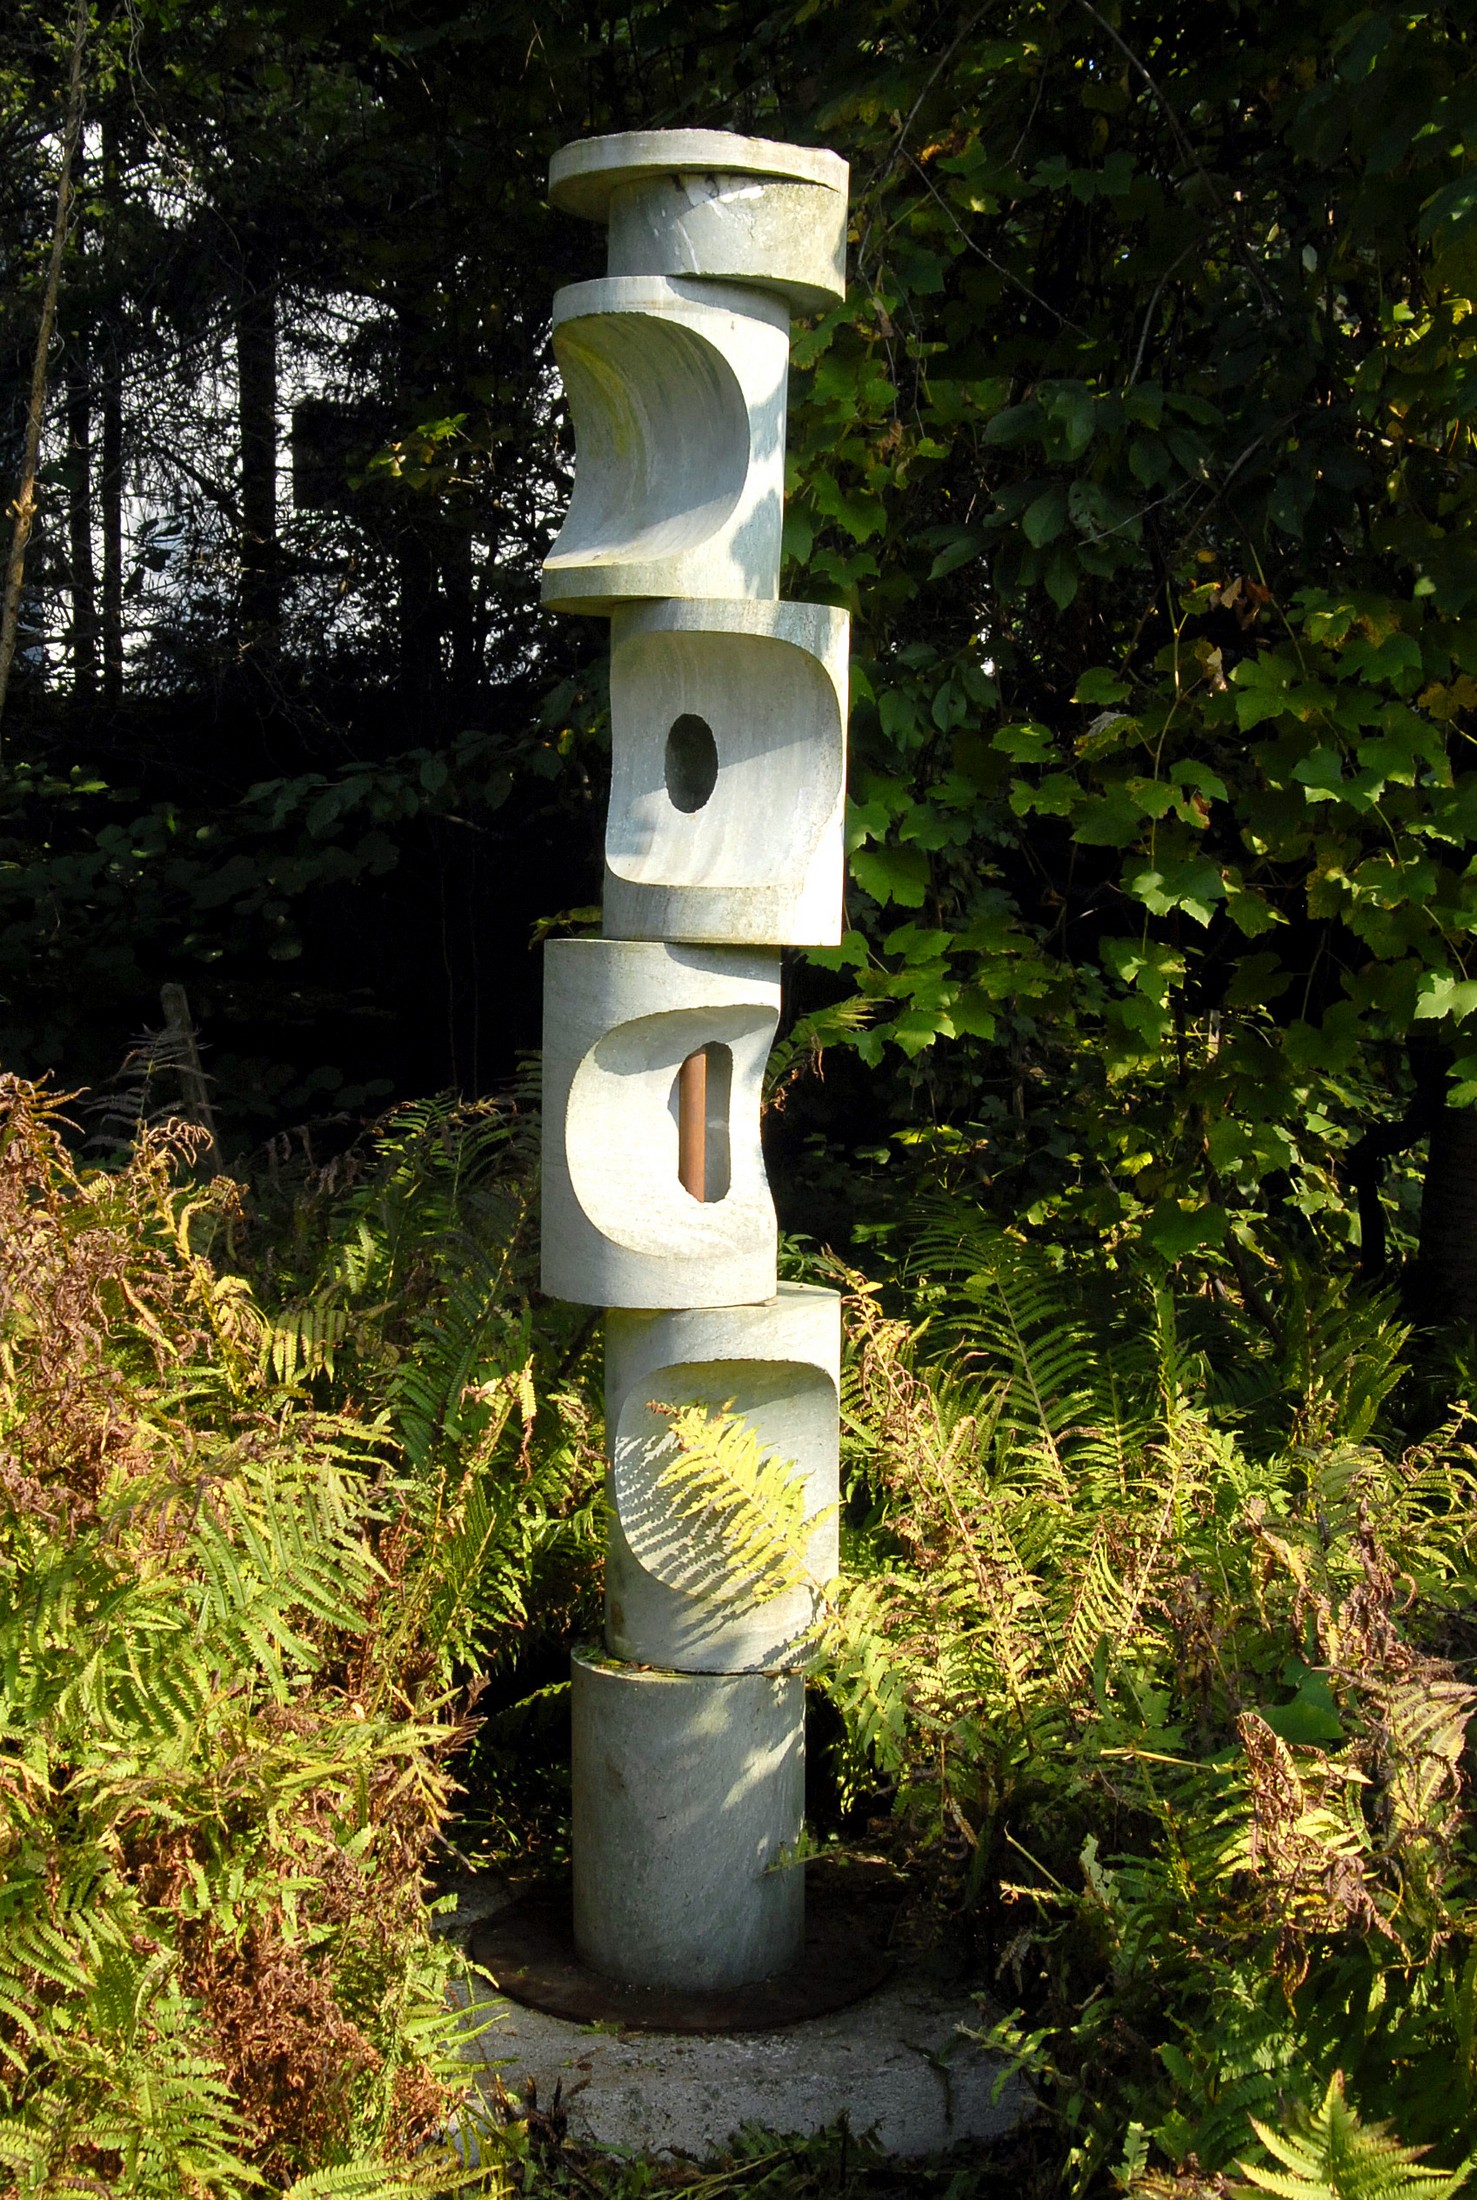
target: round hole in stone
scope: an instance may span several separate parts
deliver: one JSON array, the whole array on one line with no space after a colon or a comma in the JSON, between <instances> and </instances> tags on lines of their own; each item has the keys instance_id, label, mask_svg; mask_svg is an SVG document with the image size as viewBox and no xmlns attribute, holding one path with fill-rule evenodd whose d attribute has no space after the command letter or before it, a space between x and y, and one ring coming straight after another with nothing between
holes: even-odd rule
<instances>
[{"instance_id":1,"label":"round hole in stone","mask_svg":"<svg viewBox=\"0 0 1477 2200\"><path fill-rule=\"evenodd\" d=\"M718 755L712 730L705 720L695 714L683 713L672 724L666 740L664 771L667 791L674 806L685 813L697 812L706 804L713 793L718 771Z\"/></svg>"}]
</instances>

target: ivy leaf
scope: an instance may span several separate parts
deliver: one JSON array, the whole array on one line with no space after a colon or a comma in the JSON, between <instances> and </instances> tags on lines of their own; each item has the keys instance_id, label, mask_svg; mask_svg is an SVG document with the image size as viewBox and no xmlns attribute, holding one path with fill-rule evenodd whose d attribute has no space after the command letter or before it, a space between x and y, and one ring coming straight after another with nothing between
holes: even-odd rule
<instances>
[{"instance_id":1,"label":"ivy leaf","mask_svg":"<svg viewBox=\"0 0 1477 2200\"><path fill-rule=\"evenodd\" d=\"M1080 580L1080 572L1076 561L1068 551L1061 549L1054 554L1047 568L1045 584L1048 593L1059 609L1066 609L1074 599L1078 591Z\"/></svg>"},{"instance_id":2,"label":"ivy leaf","mask_svg":"<svg viewBox=\"0 0 1477 2200\"><path fill-rule=\"evenodd\" d=\"M1051 761L1056 753L1054 738L1049 728L1036 722L1020 722L1001 725L996 728L992 737L993 746L1013 761L1033 764Z\"/></svg>"},{"instance_id":3,"label":"ivy leaf","mask_svg":"<svg viewBox=\"0 0 1477 2200\"><path fill-rule=\"evenodd\" d=\"M1430 971L1424 974L1418 982L1414 1020L1459 1019L1471 1013L1477 1005L1477 981L1455 979L1450 973Z\"/></svg>"},{"instance_id":4,"label":"ivy leaf","mask_svg":"<svg viewBox=\"0 0 1477 2200\"><path fill-rule=\"evenodd\" d=\"M1154 915L1166 915L1176 908L1182 908L1201 925L1209 925L1214 905L1225 898L1225 885L1219 868L1206 857L1192 856L1176 861L1166 860L1161 869L1148 861L1127 867L1124 876L1124 887Z\"/></svg>"},{"instance_id":5,"label":"ivy leaf","mask_svg":"<svg viewBox=\"0 0 1477 2200\"><path fill-rule=\"evenodd\" d=\"M929 571L928 580L933 581L943 578L978 555L981 547L981 538L972 531L963 531L939 551Z\"/></svg>"},{"instance_id":6,"label":"ivy leaf","mask_svg":"<svg viewBox=\"0 0 1477 2200\"><path fill-rule=\"evenodd\" d=\"M1333 1698L1328 1674L1305 1666L1301 1660L1289 1660L1282 1673L1283 1685L1297 1685L1297 1694L1285 1705L1259 1708L1262 1720L1284 1741L1295 1745L1343 1743L1347 1738Z\"/></svg>"},{"instance_id":7,"label":"ivy leaf","mask_svg":"<svg viewBox=\"0 0 1477 2200\"><path fill-rule=\"evenodd\" d=\"M1176 1261L1195 1251L1220 1245L1224 1240L1228 1223L1226 1208L1214 1203L1200 1205L1167 1199L1158 1202L1144 1224L1144 1237L1168 1261Z\"/></svg>"},{"instance_id":8,"label":"ivy leaf","mask_svg":"<svg viewBox=\"0 0 1477 2200\"><path fill-rule=\"evenodd\" d=\"M1129 692L1128 683L1107 667L1093 667L1082 675L1071 698L1074 703L1084 704L1112 705L1126 700Z\"/></svg>"},{"instance_id":9,"label":"ivy leaf","mask_svg":"<svg viewBox=\"0 0 1477 2200\"><path fill-rule=\"evenodd\" d=\"M922 907L930 881L927 855L917 847L883 847L858 852L852 859L852 871L861 887L882 905L893 901L906 908Z\"/></svg>"},{"instance_id":10,"label":"ivy leaf","mask_svg":"<svg viewBox=\"0 0 1477 2200\"><path fill-rule=\"evenodd\" d=\"M1068 503L1066 492L1059 488L1053 488L1034 501L1025 512L1022 522L1023 530L1032 545L1039 548L1056 539L1063 531L1067 523Z\"/></svg>"},{"instance_id":11,"label":"ivy leaf","mask_svg":"<svg viewBox=\"0 0 1477 2200\"><path fill-rule=\"evenodd\" d=\"M1010 446L1041 437L1045 426L1045 416L1040 403L1030 402L1018 406L1010 407L994 415L986 425L983 438L985 444L995 446Z\"/></svg>"}]
</instances>

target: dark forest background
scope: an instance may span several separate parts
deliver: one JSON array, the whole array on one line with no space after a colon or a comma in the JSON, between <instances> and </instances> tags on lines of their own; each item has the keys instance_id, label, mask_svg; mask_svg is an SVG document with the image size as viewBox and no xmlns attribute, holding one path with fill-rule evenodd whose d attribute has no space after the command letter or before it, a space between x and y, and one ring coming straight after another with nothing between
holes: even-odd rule
<instances>
[{"instance_id":1,"label":"dark forest background","mask_svg":"<svg viewBox=\"0 0 1477 2200\"><path fill-rule=\"evenodd\" d=\"M700 124L835 147L852 165L848 300L794 331L783 590L853 615L848 928L839 949L791 956L764 1114L785 1273L844 1288L842 1563L816 1639L806 1871L888 1891L890 1946L943 1951L983 1988L982 2035L1041 2105L1004 2150L901 2163L844 2129L805 2147L749 2133L716 2170L582 2150L553 2100L501 2101L481 2144L485 2189L541 2195L1228 2200L1444 2200L1477 2157L1475 1338L1477 1334L1477 82L1470 9L1302 0L637 0L627 7L436 0L13 0L0 14L0 1774L0 2197L106 2190L156 2200L465 2190L468 2064L425 1894L453 1872L568 1861L567 1652L600 1627L605 1440L597 1318L537 1289L539 937L593 921L608 758L603 624L538 609L538 567L566 506L575 451L548 345L555 289L600 269L600 235L545 206L548 156L586 133ZM744 1583L787 1535L757 1452L716 1535ZM718 1429L679 1440L673 1507L710 1527Z\"/></svg>"},{"instance_id":2,"label":"dark forest background","mask_svg":"<svg viewBox=\"0 0 1477 2200\"><path fill-rule=\"evenodd\" d=\"M1122 4L577 6L32 4L12 8L0 44L0 470L26 504L26 434L44 342L35 509L6 655L0 775L0 1058L21 1073L103 1088L160 1015L160 986L184 986L228 1154L315 1121L320 1141L405 1094L496 1087L537 1042L538 928L597 901L605 764L602 625L540 612L537 569L566 501L573 449L547 342L554 288L600 267L599 234L546 208L549 153L588 132L697 123L833 145L853 163L852 298L796 337L786 592L847 603L856 623L851 930L839 954L795 959L771 1130L785 1219L824 1237L890 1229L920 1167L1053 1238L1187 1263L1262 1309L1287 1248L1402 1277L1418 1310L1477 1312L1471 717L1477 689L1471 501L1474 73L1462 12L1229 5Z\"/></svg>"}]
</instances>

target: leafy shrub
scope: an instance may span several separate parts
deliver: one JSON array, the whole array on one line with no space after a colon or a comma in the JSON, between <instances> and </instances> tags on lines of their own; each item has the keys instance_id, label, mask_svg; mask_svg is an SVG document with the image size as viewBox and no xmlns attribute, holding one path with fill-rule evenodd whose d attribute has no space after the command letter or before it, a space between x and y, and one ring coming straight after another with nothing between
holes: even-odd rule
<instances>
[{"instance_id":1,"label":"leafy shrub","mask_svg":"<svg viewBox=\"0 0 1477 2200\"><path fill-rule=\"evenodd\" d=\"M343 1153L316 1160L306 1146L276 1151L253 1187L250 1220L236 1247L273 1319L268 1353L278 1376L307 1384L318 1401L374 1415L420 1499L441 1523L442 1555L418 1577L452 1653L475 1673L483 1722L466 1765L467 1800L459 1840L501 1855L560 1840L568 1816L567 1746L559 1726L570 1636L598 1627L604 1469L598 1319L587 1310L536 1298L537 1115L522 1093L468 1103L437 1095L396 1108Z\"/></svg>"},{"instance_id":2,"label":"leafy shrub","mask_svg":"<svg viewBox=\"0 0 1477 2200\"><path fill-rule=\"evenodd\" d=\"M1382 2125L1364 2126L1346 2101L1342 2072L1335 2072L1321 2101L1296 2132L1281 2136L1252 2119L1259 2139L1280 2167L1273 2169L1251 2166L1246 2173L1251 2186L1283 2200L1444 2200L1467 2181L1468 2164L1446 2174L1418 2160L1424 2150L1402 2147Z\"/></svg>"},{"instance_id":3,"label":"leafy shrub","mask_svg":"<svg viewBox=\"0 0 1477 2200\"><path fill-rule=\"evenodd\" d=\"M815 1585L822 1680L843 1713L853 1750L891 1783L893 1836L940 1911L970 1911L999 1987L1018 2007L979 2035L1030 2073L1057 2127L1067 2186L1206 2178L1259 2153L1255 2120L1276 2131L1346 2072L1353 2104L1455 2160L1477 2140L1477 1841L1465 1797L1472 1606L1477 1588L1477 1477L1464 1414L1413 1447L1374 1440L1405 1337L1383 1304L1289 1277L1273 1341L1214 1305L1185 1308L1131 1278L1085 1290L1026 1245L960 1208L923 1230L891 1296L851 1275L846 1415L853 1482L844 1578ZM685 1415L673 1427L683 1458L666 1476L689 1513L729 1539L736 1569L777 1545L785 1579L803 1574L803 1544L783 1518L730 1428Z\"/></svg>"},{"instance_id":4,"label":"leafy shrub","mask_svg":"<svg viewBox=\"0 0 1477 2200\"><path fill-rule=\"evenodd\" d=\"M33 1087L0 1080L0 1794L0 2176L11 2193L216 2194L444 2189L467 2174L440 2136L461 2093L445 1984L452 1957L428 1933L421 1875L452 1796L450 1759L469 1731L451 1684L478 1476L433 1496L401 1471L382 1419L316 1404L273 1358L273 1332L245 1281L217 1271L199 1247L208 1231L240 1226L236 1187L179 1180L193 1149L188 1131L148 1133L119 1173L80 1173L67 1154L56 1106Z\"/></svg>"}]
</instances>

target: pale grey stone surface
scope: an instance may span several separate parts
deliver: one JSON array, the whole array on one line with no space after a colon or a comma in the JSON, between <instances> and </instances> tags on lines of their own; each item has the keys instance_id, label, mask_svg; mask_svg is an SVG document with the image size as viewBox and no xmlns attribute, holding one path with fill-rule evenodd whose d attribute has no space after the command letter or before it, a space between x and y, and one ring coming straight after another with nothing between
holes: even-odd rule
<instances>
[{"instance_id":1,"label":"pale grey stone surface","mask_svg":"<svg viewBox=\"0 0 1477 2200\"><path fill-rule=\"evenodd\" d=\"M843 613L779 601L790 305L812 311L843 295L848 170L833 153L709 131L628 132L563 148L550 167L552 203L607 226L609 274L556 297L554 347L576 429L577 464L569 511L543 570L543 600L559 609L615 615L613 796L607 841L606 941L555 941L545 961L543 1288L553 1296L645 1314L618 1333L609 1413L615 1509L610 1642L637 1664L575 1663L573 1698L575 1939L587 1963L624 1981L696 1988L742 1984L784 1968L801 1950L803 1873L765 1869L801 1831L804 1686L794 1674L757 1669L788 1653L810 1615L810 1595L718 1620L697 1594L706 1561L664 1516L650 1395L748 1410L766 1445L806 1473L811 1510L833 1502L836 1479L835 1307L776 1300L776 1227L758 1139L762 1074L780 1005L777 946L834 943L841 931L848 625ZM707 1051L707 1196L691 1197L679 1181L676 1087L681 1063ZM817 1575L834 1569L834 1526L815 1534Z\"/></svg>"},{"instance_id":2,"label":"pale grey stone surface","mask_svg":"<svg viewBox=\"0 0 1477 2200\"><path fill-rule=\"evenodd\" d=\"M773 1670L794 1660L816 1611L814 1591L805 1586L756 1602L731 1575L725 1545L709 1526L681 1518L658 1479L674 1454L669 1425L658 1404L735 1405L771 1458L792 1463L805 1485L805 1514L819 1519L808 1545L808 1568L817 1585L829 1583L838 1566L838 1403L840 1344L840 1296L811 1286L782 1284L776 1297L762 1305L673 1312L611 1312L606 1323L606 1412L611 1459L611 1522L606 1571L606 1642L614 1656L691 1673Z\"/></svg>"},{"instance_id":3,"label":"pale grey stone surface","mask_svg":"<svg viewBox=\"0 0 1477 2200\"><path fill-rule=\"evenodd\" d=\"M576 426L576 471L568 514L543 568L542 597L553 608L606 614L626 598L777 596L783 504L789 321L783 301L755 288L631 275L576 284L559 291L554 302L554 351Z\"/></svg>"},{"instance_id":4,"label":"pale grey stone surface","mask_svg":"<svg viewBox=\"0 0 1477 2200\"><path fill-rule=\"evenodd\" d=\"M761 1151L759 1126L763 1071L781 1005L778 955L763 950L580 939L551 941L545 950L542 1283L549 1294L585 1304L652 1308L741 1304L769 1299L775 1294L776 1224ZM728 1183L724 1196L699 1202L679 1182L676 1080L683 1059L710 1044L729 1050L725 1075L710 1070L709 1154L723 1153Z\"/></svg>"},{"instance_id":5,"label":"pale grey stone surface","mask_svg":"<svg viewBox=\"0 0 1477 2200\"><path fill-rule=\"evenodd\" d=\"M611 676L612 782L606 834L605 932L612 937L768 944L833 944L841 938L849 621L845 611L799 602L632 604L613 615ZM672 785L672 730L694 719L711 731L716 769L710 793L696 807L680 806Z\"/></svg>"},{"instance_id":6,"label":"pale grey stone surface","mask_svg":"<svg viewBox=\"0 0 1477 2200\"><path fill-rule=\"evenodd\" d=\"M904 2157L936 2153L962 2142L1004 2137L1026 2120L1032 2103L1017 2077L1007 2080L998 2103L992 2097L1001 2065L957 2031L985 2021L967 1992L905 1975L848 2009L769 2033L702 2036L600 2033L514 2004L492 1993L475 2007L475 2022L495 2021L468 2050L517 2097L532 2077L541 2107L549 2108L558 2086L576 2140L632 2153L712 2156L722 2151L735 2131L752 2124L782 2134L815 2134L845 2118L854 2134L871 2133L888 2153Z\"/></svg>"},{"instance_id":7,"label":"pale grey stone surface","mask_svg":"<svg viewBox=\"0 0 1477 2200\"><path fill-rule=\"evenodd\" d=\"M614 191L608 209L608 272L612 275L653 273L749 283L778 293L800 312L818 312L845 297L846 193L812 183L760 179L731 172L685 171L623 183Z\"/></svg>"},{"instance_id":8,"label":"pale grey stone surface","mask_svg":"<svg viewBox=\"0 0 1477 2200\"><path fill-rule=\"evenodd\" d=\"M556 208L593 221L606 221L612 192L626 184L692 171L807 182L846 197L849 178L848 164L834 151L708 129L621 132L572 142L553 155L550 167L550 201Z\"/></svg>"},{"instance_id":9,"label":"pale grey stone surface","mask_svg":"<svg viewBox=\"0 0 1477 2200\"><path fill-rule=\"evenodd\" d=\"M804 1681L791 1674L692 1675L601 1662L572 1658L573 1901L575 1950L593 1969L622 1982L702 1991L750 1984L789 1967L800 1955L804 1932L804 1871L773 1868L801 1833L804 1799Z\"/></svg>"}]
</instances>

